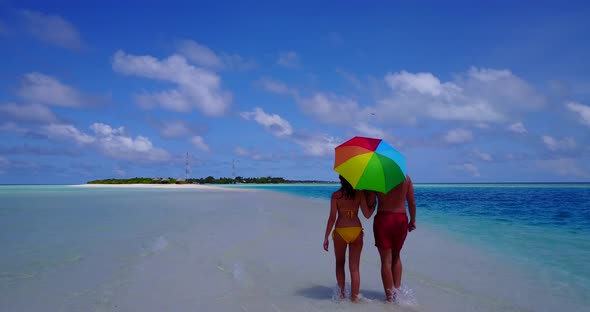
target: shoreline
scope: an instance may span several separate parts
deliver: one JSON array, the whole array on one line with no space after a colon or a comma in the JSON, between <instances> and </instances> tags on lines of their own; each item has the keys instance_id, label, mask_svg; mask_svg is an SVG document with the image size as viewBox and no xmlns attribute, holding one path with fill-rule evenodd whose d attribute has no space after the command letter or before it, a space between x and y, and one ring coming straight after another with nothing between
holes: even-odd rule
<instances>
[{"instance_id":1,"label":"shoreline","mask_svg":"<svg viewBox=\"0 0 590 312\"><path fill-rule=\"evenodd\" d=\"M75 185L67 185L71 187L88 188L128 188L151 189L182 189L205 190L210 190L233 191L257 191L252 189L246 189L230 188L218 186L211 185L195 184L79 184Z\"/></svg>"},{"instance_id":2,"label":"shoreline","mask_svg":"<svg viewBox=\"0 0 590 312\"><path fill-rule=\"evenodd\" d=\"M0 295L0 310L41 310L45 309L126 311L209 310L248 311L304 310L327 311L392 311L550 311L560 309L576 311L585 305L584 285L567 276L555 280L565 289L554 291L545 266L516 260L508 253L488 248L484 240L465 240L451 234L458 230L450 228L444 231L425 222L414 232L408 234L401 256L404 263L400 304L392 307L384 303L378 250L373 246L372 219L361 218L365 238L360 265L362 306L333 298L335 287L333 241L327 254L321 246L329 206L328 200L266 190L229 188L211 185L82 184L72 186L81 191L32 195L18 192L7 195L17 199L14 203L30 214L25 218L17 211L5 223L12 227L0 227L2 236L22 237L24 243L35 243L27 248L9 247L6 261L15 265L0 281L0 286L9 285ZM47 266L35 266L39 255L29 252L33 247L48 253L40 255L50 260ZM30 300L33 293L44 293L47 300ZM50 213L39 216L38 207L52 207ZM34 224L42 224L35 232L28 229ZM39 222L21 224L22 220L35 220ZM182 189L178 191L160 191L156 189ZM347 278L347 292L351 282Z\"/></svg>"}]
</instances>

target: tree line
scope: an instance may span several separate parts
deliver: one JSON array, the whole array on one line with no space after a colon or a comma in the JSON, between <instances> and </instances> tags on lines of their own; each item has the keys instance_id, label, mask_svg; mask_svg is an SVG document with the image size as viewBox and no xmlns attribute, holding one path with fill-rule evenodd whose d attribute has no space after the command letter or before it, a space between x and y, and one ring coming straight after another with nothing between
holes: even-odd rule
<instances>
[{"instance_id":1,"label":"tree line","mask_svg":"<svg viewBox=\"0 0 590 312\"><path fill-rule=\"evenodd\" d=\"M269 176L265 177L244 177L238 176L234 178L223 177L217 178L211 176L203 178L191 178L186 180L182 179L166 178L150 178L138 177L126 179L106 179L89 181L87 184L238 184L242 183L247 184L269 184L292 183L326 183L325 181L313 180L288 180L281 177L273 177Z\"/></svg>"},{"instance_id":2,"label":"tree line","mask_svg":"<svg viewBox=\"0 0 590 312\"><path fill-rule=\"evenodd\" d=\"M225 177L215 178L213 176L209 176L205 178L189 179L189 183L210 184L234 184L239 183L262 184L270 184L287 183L292 182L281 177L250 177L246 178L239 176L232 178Z\"/></svg>"}]
</instances>

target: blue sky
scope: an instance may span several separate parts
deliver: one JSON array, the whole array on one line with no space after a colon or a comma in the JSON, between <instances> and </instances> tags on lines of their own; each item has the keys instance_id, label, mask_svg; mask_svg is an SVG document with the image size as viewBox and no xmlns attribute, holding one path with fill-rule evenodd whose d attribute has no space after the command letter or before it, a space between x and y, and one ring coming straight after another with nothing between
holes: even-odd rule
<instances>
[{"instance_id":1,"label":"blue sky","mask_svg":"<svg viewBox=\"0 0 590 312\"><path fill-rule=\"evenodd\" d=\"M57 1L0 1L0 183L82 183L93 179L143 176L184 178L186 152L190 155L191 177L232 177L232 163L238 176L280 176L292 179L337 180L332 168L334 147L356 135L384 138L407 157L408 171L415 182L497 182L590 181L590 23L590 6L583 2L509 1L484 4L471 1L396 1L366 3L318 2L237 4L221 2L167 2L160 4L101 2L95 4Z\"/></svg>"}]
</instances>

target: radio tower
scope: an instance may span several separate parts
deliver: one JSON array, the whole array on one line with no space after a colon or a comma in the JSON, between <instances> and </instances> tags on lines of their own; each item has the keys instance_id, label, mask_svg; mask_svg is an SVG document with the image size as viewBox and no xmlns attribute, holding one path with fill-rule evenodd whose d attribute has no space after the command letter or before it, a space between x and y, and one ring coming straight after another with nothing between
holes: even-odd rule
<instances>
[{"instance_id":1,"label":"radio tower","mask_svg":"<svg viewBox=\"0 0 590 312\"><path fill-rule=\"evenodd\" d=\"M190 176L190 159L188 151L186 154L185 164L185 168L186 180L188 180Z\"/></svg>"},{"instance_id":2,"label":"radio tower","mask_svg":"<svg viewBox=\"0 0 590 312\"><path fill-rule=\"evenodd\" d=\"M232 176L235 180L236 174L235 159L233 159L232 162Z\"/></svg>"}]
</instances>

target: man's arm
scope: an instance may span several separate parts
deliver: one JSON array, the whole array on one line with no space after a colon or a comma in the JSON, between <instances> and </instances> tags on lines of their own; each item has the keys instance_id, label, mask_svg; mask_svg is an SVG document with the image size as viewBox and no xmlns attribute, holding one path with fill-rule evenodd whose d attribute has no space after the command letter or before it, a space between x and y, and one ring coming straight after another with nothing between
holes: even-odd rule
<instances>
[{"instance_id":1,"label":"man's arm","mask_svg":"<svg viewBox=\"0 0 590 312\"><path fill-rule=\"evenodd\" d=\"M414 229L416 228L415 224L416 220L416 205L414 195L414 190L412 181L410 177L409 176L407 177L409 185L408 190L406 197L408 203L409 215L410 213L409 231L415 230Z\"/></svg>"}]
</instances>

